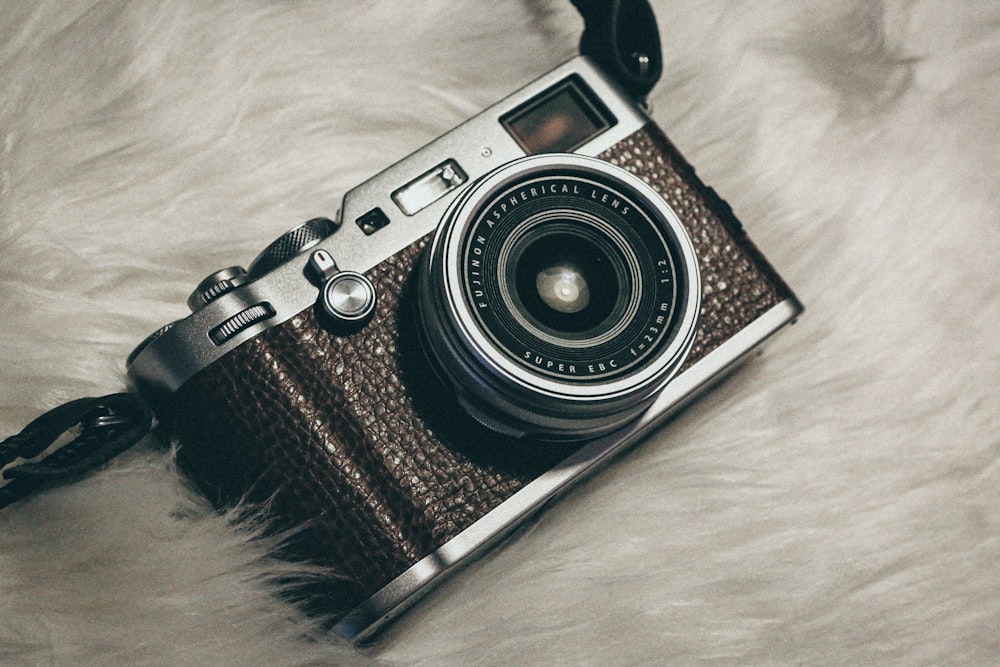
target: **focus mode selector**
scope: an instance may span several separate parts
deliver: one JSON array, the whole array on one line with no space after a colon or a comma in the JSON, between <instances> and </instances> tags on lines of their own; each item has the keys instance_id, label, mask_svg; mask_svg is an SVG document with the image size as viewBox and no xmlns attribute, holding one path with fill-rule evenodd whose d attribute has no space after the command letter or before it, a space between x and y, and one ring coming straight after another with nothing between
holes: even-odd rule
<instances>
[{"instance_id":1,"label":"focus mode selector","mask_svg":"<svg viewBox=\"0 0 1000 667\"><path fill-rule=\"evenodd\" d=\"M331 318L333 324L354 329L364 326L373 316L377 300L375 289L370 280L362 274L352 271L341 271L328 251L320 249L312 253L309 264L320 285L319 305L325 315Z\"/></svg>"},{"instance_id":2,"label":"focus mode selector","mask_svg":"<svg viewBox=\"0 0 1000 667\"><path fill-rule=\"evenodd\" d=\"M233 266L215 272L203 279L187 299L187 304L192 312L196 312L223 294L249 281L250 277L245 269L239 266Z\"/></svg>"},{"instance_id":3,"label":"focus mode selector","mask_svg":"<svg viewBox=\"0 0 1000 667\"><path fill-rule=\"evenodd\" d=\"M249 266L249 273L253 278L257 278L267 273L308 249L312 247L331 234L338 228L339 224L327 218L314 218L303 223L281 235L261 252Z\"/></svg>"}]
</instances>

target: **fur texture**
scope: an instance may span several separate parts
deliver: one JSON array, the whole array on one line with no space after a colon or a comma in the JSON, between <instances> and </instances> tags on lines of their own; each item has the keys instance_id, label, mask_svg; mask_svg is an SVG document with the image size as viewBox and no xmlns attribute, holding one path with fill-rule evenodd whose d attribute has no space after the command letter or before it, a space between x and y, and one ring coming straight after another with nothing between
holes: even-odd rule
<instances>
[{"instance_id":1,"label":"fur texture","mask_svg":"<svg viewBox=\"0 0 1000 667\"><path fill-rule=\"evenodd\" d=\"M363 653L318 635L310 620L271 596L291 566L267 557L273 544L213 513L172 468L169 452L150 440L76 484L47 492L0 512L0 662L7 664L485 664L989 664L1000 654L1000 252L1000 6L993 2L936 0L660 0L655 3L664 45L665 75L652 97L654 116L709 183L730 201L752 236L805 302L808 313L753 361L642 447L572 493L518 540L452 579ZM42 0L0 4L0 433L11 434L40 412L71 398L123 389L125 356L150 331L182 315L189 290L212 269L248 261L273 237L304 218L335 213L343 192L574 54L581 24L568 2L247 2Z\"/></svg>"}]
</instances>

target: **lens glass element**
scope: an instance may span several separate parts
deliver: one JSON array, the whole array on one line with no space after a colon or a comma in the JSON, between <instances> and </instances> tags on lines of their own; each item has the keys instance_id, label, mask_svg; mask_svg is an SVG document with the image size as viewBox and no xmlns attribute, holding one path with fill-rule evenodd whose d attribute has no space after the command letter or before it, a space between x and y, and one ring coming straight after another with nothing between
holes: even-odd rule
<instances>
[{"instance_id":1,"label":"lens glass element","mask_svg":"<svg viewBox=\"0 0 1000 667\"><path fill-rule=\"evenodd\" d=\"M514 304L531 324L553 335L579 339L590 337L612 314L619 299L619 282L622 272L621 261L601 241L569 226L556 224L556 229L537 229L514 248L511 268L516 289L512 295Z\"/></svg>"}]
</instances>

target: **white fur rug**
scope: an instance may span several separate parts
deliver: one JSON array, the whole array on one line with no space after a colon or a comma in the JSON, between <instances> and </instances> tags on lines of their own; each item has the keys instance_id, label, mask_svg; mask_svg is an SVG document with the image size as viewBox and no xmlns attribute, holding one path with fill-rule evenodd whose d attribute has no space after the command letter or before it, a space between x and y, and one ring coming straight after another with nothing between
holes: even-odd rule
<instances>
[{"instance_id":1,"label":"white fur rug","mask_svg":"<svg viewBox=\"0 0 1000 667\"><path fill-rule=\"evenodd\" d=\"M992 664L1000 653L1000 7L989 0L713 0L657 1L666 72L652 99L655 117L708 182L730 201L750 233L806 303L807 314L753 362L646 444L557 505L528 533L450 581L364 652L335 644L270 593L286 566L267 558L267 545L213 513L172 469L169 454L150 440L82 481L0 511L0 664L273 665L387 663L436 665L537 664ZM37 414L70 398L122 390L126 354L150 331L184 314L188 291L210 270L248 261L277 234L308 217L334 214L344 191L574 54L581 24L569 2L265 2L38 0L0 4L0 434L14 433Z\"/></svg>"}]
</instances>

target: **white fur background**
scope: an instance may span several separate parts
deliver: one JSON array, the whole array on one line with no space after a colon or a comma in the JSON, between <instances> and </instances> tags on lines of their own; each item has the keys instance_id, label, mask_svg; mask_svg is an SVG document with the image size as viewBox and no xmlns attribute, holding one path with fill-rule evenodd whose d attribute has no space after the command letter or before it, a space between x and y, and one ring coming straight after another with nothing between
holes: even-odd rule
<instances>
[{"instance_id":1,"label":"white fur background","mask_svg":"<svg viewBox=\"0 0 1000 667\"><path fill-rule=\"evenodd\" d=\"M307 620L268 594L286 566L266 558L267 546L210 511L171 468L169 453L149 440L87 479L0 511L0 663L98 665L507 664L994 664L1000 653L1000 7L991 0L662 0L655 2L664 48L666 73L652 97L655 117L708 182L730 201L750 233L806 303L807 314L754 361L640 449L581 487L514 543L454 578L364 653L316 636ZM248 261L276 235L307 217L334 214L344 191L574 54L581 24L569 2L417 2L38 0L0 3L0 434L13 434L37 414L70 398L122 390L126 354L150 331L184 314L186 294L210 270Z\"/></svg>"}]
</instances>

